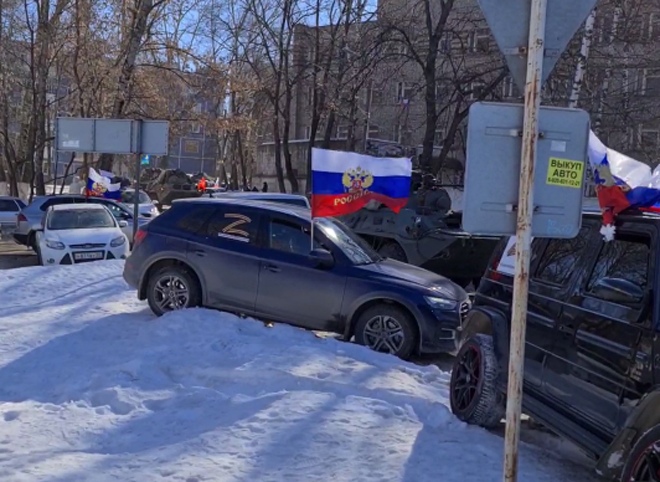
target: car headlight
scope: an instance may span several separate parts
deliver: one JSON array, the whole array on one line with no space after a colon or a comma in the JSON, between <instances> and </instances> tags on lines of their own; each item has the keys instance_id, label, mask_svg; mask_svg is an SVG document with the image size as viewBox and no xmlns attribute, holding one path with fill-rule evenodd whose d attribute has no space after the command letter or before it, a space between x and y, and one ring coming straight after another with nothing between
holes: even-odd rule
<instances>
[{"instance_id":1,"label":"car headlight","mask_svg":"<svg viewBox=\"0 0 660 482\"><path fill-rule=\"evenodd\" d=\"M444 298L424 296L426 302L433 308L448 310L455 309L457 305L457 301L449 300Z\"/></svg>"},{"instance_id":2,"label":"car headlight","mask_svg":"<svg viewBox=\"0 0 660 482\"><path fill-rule=\"evenodd\" d=\"M54 240L48 240L48 238L45 242L47 247L52 249L61 250L65 249L65 245L62 242Z\"/></svg>"},{"instance_id":3,"label":"car headlight","mask_svg":"<svg viewBox=\"0 0 660 482\"><path fill-rule=\"evenodd\" d=\"M110 246L113 247L118 247L123 245L126 241L126 240L125 236L119 236L110 241Z\"/></svg>"}]
</instances>

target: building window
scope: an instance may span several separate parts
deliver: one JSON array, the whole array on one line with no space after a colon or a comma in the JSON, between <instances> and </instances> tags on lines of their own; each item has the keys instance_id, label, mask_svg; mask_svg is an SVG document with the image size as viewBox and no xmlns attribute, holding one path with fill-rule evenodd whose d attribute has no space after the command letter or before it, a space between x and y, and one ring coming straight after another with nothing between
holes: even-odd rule
<instances>
[{"instance_id":1,"label":"building window","mask_svg":"<svg viewBox=\"0 0 660 482\"><path fill-rule=\"evenodd\" d=\"M198 122L193 122L191 125L191 133L196 134L200 134L202 130L202 127L200 123Z\"/></svg>"},{"instance_id":2,"label":"building window","mask_svg":"<svg viewBox=\"0 0 660 482\"><path fill-rule=\"evenodd\" d=\"M397 82L396 85L396 99L395 99L398 104L407 104L412 98L414 94L414 90L412 84L405 82Z\"/></svg>"},{"instance_id":3,"label":"building window","mask_svg":"<svg viewBox=\"0 0 660 482\"><path fill-rule=\"evenodd\" d=\"M199 102L195 104L194 109L194 113L199 114L203 113L202 112L203 104L200 102Z\"/></svg>"},{"instance_id":4,"label":"building window","mask_svg":"<svg viewBox=\"0 0 660 482\"><path fill-rule=\"evenodd\" d=\"M184 145L184 152L188 154L198 154L199 152L199 142L196 140L185 140Z\"/></svg>"},{"instance_id":5,"label":"building window","mask_svg":"<svg viewBox=\"0 0 660 482\"><path fill-rule=\"evenodd\" d=\"M489 53L490 49L490 32L488 28L480 28L470 33L469 38L469 48L471 52L476 53Z\"/></svg>"},{"instance_id":6,"label":"building window","mask_svg":"<svg viewBox=\"0 0 660 482\"><path fill-rule=\"evenodd\" d=\"M654 150L660 148L660 131L656 129L647 129L641 128L639 138L640 147L645 150Z\"/></svg>"},{"instance_id":7,"label":"building window","mask_svg":"<svg viewBox=\"0 0 660 482\"><path fill-rule=\"evenodd\" d=\"M653 12L646 15L644 19L644 26L643 30L645 38L645 40L652 41L650 42L660 40L660 13Z\"/></svg>"},{"instance_id":8,"label":"building window","mask_svg":"<svg viewBox=\"0 0 660 482\"><path fill-rule=\"evenodd\" d=\"M644 69L643 73L641 89L641 93L644 95L651 96L660 95L660 69Z\"/></svg>"},{"instance_id":9,"label":"building window","mask_svg":"<svg viewBox=\"0 0 660 482\"><path fill-rule=\"evenodd\" d=\"M369 125L368 134L368 138L373 139L378 138L379 134L379 128L377 125L371 124Z\"/></svg>"},{"instance_id":10,"label":"building window","mask_svg":"<svg viewBox=\"0 0 660 482\"><path fill-rule=\"evenodd\" d=\"M312 106L313 105L314 93L314 88L311 86L307 88L306 98L307 96L307 104L308 106Z\"/></svg>"},{"instance_id":11,"label":"building window","mask_svg":"<svg viewBox=\"0 0 660 482\"><path fill-rule=\"evenodd\" d=\"M306 126L304 130L304 138L305 140L309 140L311 136L311 128L310 126Z\"/></svg>"},{"instance_id":12,"label":"building window","mask_svg":"<svg viewBox=\"0 0 660 482\"><path fill-rule=\"evenodd\" d=\"M394 142L401 143L402 141L402 136L403 132L402 125L400 124L395 124L393 128L393 132L392 139Z\"/></svg>"},{"instance_id":13,"label":"building window","mask_svg":"<svg viewBox=\"0 0 660 482\"><path fill-rule=\"evenodd\" d=\"M480 80L476 81L470 83L469 87L468 100L477 100L483 93L485 86L484 82Z\"/></svg>"},{"instance_id":14,"label":"building window","mask_svg":"<svg viewBox=\"0 0 660 482\"><path fill-rule=\"evenodd\" d=\"M349 131L349 126L347 125L339 125L337 128L337 139L348 139Z\"/></svg>"},{"instance_id":15,"label":"building window","mask_svg":"<svg viewBox=\"0 0 660 482\"><path fill-rule=\"evenodd\" d=\"M502 98L517 98L521 97L520 91L517 86L512 77L508 76L504 80L502 84Z\"/></svg>"},{"instance_id":16,"label":"building window","mask_svg":"<svg viewBox=\"0 0 660 482\"><path fill-rule=\"evenodd\" d=\"M368 105L370 106L377 105L382 103L382 89L373 86L368 88Z\"/></svg>"},{"instance_id":17,"label":"building window","mask_svg":"<svg viewBox=\"0 0 660 482\"><path fill-rule=\"evenodd\" d=\"M443 144L445 139L445 133L444 129L440 128L436 128L434 132L434 145L438 146Z\"/></svg>"}]
</instances>

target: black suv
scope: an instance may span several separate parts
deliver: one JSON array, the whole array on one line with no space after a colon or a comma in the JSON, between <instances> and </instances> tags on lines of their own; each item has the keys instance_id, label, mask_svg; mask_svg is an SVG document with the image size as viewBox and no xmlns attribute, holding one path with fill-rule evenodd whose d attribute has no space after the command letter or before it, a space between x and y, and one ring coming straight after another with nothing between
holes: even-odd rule
<instances>
[{"instance_id":1,"label":"black suv","mask_svg":"<svg viewBox=\"0 0 660 482\"><path fill-rule=\"evenodd\" d=\"M552 430L575 443L597 461L596 471L608 479L626 482L639 481L660 481L660 354L660 308L654 286L660 274L660 215L650 213L632 212L618 216L615 240L606 243L599 232L601 225L600 213L584 213L582 228L575 239L534 239L532 246L525 358L523 411ZM461 419L469 423L490 427L500 423L504 413L509 344L515 236L503 240L497 249L476 294L473 307L462 324L459 349L452 373L450 399L453 412Z\"/></svg>"},{"instance_id":2,"label":"black suv","mask_svg":"<svg viewBox=\"0 0 660 482\"><path fill-rule=\"evenodd\" d=\"M328 218L316 219L314 223L314 245L312 250L310 209L284 204L227 197L223 199L199 198L174 201L171 208L140 229L136 237L134 249L125 264L124 279L137 290L139 299L147 299L154 314L200 305L312 329L337 332L373 349L406 358L415 353L453 351L460 317L469 310L469 300L464 290L447 279L421 268L381 257L364 241L338 221Z\"/></svg>"}]
</instances>

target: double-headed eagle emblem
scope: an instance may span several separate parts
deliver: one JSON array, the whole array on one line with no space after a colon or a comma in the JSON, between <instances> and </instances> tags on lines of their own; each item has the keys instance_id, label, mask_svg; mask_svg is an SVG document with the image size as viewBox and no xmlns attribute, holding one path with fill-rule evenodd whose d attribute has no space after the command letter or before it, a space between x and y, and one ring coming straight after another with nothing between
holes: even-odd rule
<instances>
[{"instance_id":1,"label":"double-headed eagle emblem","mask_svg":"<svg viewBox=\"0 0 660 482\"><path fill-rule=\"evenodd\" d=\"M349 193L359 192L368 189L373 183L373 175L368 171L364 170L359 166L356 168L348 170L343 174L342 181L343 185Z\"/></svg>"}]
</instances>

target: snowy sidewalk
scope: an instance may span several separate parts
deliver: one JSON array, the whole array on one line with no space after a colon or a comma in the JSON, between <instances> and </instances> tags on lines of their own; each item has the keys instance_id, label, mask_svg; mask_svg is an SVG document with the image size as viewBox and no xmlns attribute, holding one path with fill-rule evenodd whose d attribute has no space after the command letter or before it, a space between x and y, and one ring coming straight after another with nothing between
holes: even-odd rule
<instances>
[{"instance_id":1,"label":"snowy sidewalk","mask_svg":"<svg viewBox=\"0 0 660 482\"><path fill-rule=\"evenodd\" d=\"M4 482L207 481L256 482L357 482L366 481L444 482L501 481L502 438L458 421L448 411L447 390L449 375L434 367L420 367L331 339L320 339L302 330L280 325L268 329L262 323L204 309L189 310L156 319L121 279L121 261L55 268L25 268L0 273L0 291L5 306L0 317L0 480ZM527 431L521 453L521 482L596 481L583 457L554 437Z\"/></svg>"}]
</instances>

